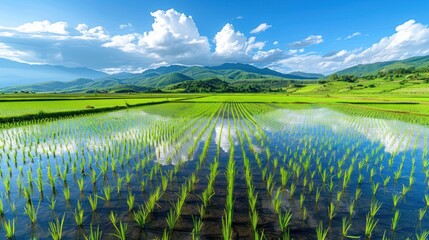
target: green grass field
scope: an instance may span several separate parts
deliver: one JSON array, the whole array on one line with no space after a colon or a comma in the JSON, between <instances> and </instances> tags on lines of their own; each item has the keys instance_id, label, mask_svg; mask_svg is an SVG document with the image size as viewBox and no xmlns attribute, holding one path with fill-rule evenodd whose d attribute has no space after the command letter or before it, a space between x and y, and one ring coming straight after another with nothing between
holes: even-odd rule
<instances>
[{"instance_id":1,"label":"green grass field","mask_svg":"<svg viewBox=\"0 0 429 240\"><path fill-rule=\"evenodd\" d=\"M96 109L101 108L105 108L117 106L126 106L126 104L132 105L157 102L171 100L175 100L175 98L144 98L142 99L110 99L72 100L34 101L14 101L0 102L0 117L7 117L18 116L28 114L36 114L42 112L46 113L61 112L84 110L91 109L87 106L91 106Z\"/></svg>"},{"instance_id":2,"label":"green grass field","mask_svg":"<svg viewBox=\"0 0 429 240\"><path fill-rule=\"evenodd\" d=\"M429 116L429 95L421 94L396 94L392 93L378 94L352 94L348 93L334 94L310 94L316 89L315 84L301 89L294 94L281 93L237 94L147 94L126 95L122 94L86 95L85 94L77 95L42 94L22 95L13 94L3 95L0 98L0 119L11 118L26 115L37 115L41 113L60 113L71 112L82 111L82 113L89 112L94 112L94 109L99 109L114 110L108 108L113 108L117 106L122 107L169 101L204 103L236 102L251 103L294 104L314 104L340 108L345 105L354 109L364 109L386 113L400 115L398 118L404 119L404 115L409 115L406 119L414 117L423 117L425 118ZM86 108L90 106L95 108Z\"/></svg>"},{"instance_id":3,"label":"green grass field","mask_svg":"<svg viewBox=\"0 0 429 240\"><path fill-rule=\"evenodd\" d=\"M32 114L45 113L66 112L87 110L105 108L111 108L117 106L121 107L145 104L168 101L191 99L199 97L201 95L191 94L116 94L33 94L5 94L0 96L0 118L13 117ZM91 105L94 108L86 108Z\"/></svg>"},{"instance_id":4,"label":"green grass field","mask_svg":"<svg viewBox=\"0 0 429 240\"><path fill-rule=\"evenodd\" d=\"M320 93L338 94L338 93L354 95L359 94L386 94L401 95L424 94L429 94L429 83L426 81L429 77L429 73L422 73L417 80L413 74L406 75L399 77L394 77L391 81L383 78L377 78L370 80L359 78L356 82L330 81L326 83L320 84L307 85L299 90L295 91L295 93Z\"/></svg>"}]
</instances>

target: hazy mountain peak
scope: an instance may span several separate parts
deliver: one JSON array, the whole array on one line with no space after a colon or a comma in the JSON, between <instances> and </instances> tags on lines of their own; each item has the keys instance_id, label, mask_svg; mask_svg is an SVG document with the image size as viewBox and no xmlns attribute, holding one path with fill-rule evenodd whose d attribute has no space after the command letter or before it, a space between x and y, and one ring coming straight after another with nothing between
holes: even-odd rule
<instances>
[{"instance_id":1,"label":"hazy mountain peak","mask_svg":"<svg viewBox=\"0 0 429 240\"><path fill-rule=\"evenodd\" d=\"M34 65L23 63L16 62L9 60L0 58L0 87L4 87L16 85L33 84L51 81L70 81L79 78L87 78L94 79L109 76L105 73L88 68L84 67L69 68L64 66L42 65Z\"/></svg>"}]
</instances>

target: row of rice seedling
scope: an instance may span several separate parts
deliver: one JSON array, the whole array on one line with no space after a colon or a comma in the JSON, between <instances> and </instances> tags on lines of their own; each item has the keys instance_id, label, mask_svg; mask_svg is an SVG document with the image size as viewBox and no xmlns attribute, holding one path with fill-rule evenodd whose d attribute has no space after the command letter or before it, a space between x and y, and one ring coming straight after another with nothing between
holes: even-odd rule
<instances>
[{"instance_id":1,"label":"row of rice seedling","mask_svg":"<svg viewBox=\"0 0 429 240\"><path fill-rule=\"evenodd\" d=\"M202 193L200 197L201 203L198 207L198 211L199 215L195 217L194 215L193 218L193 228L191 233L192 239L200 239L201 235L201 231L204 221L205 214L206 210L210 205L211 200L215 193L215 181L217 176L219 172L218 168L219 166L219 162L215 156L214 161L210 166L210 173L208 177L207 175L208 180L208 184L206 188Z\"/></svg>"},{"instance_id":2,"label":"row of rice seedling","mask_svg":"<svg viewBox=\"0 0 429 240\"><path fill-rule=\"evenodd\" d=\"M106 125L107 131L113 134L109 136L100 136L98 130L96 134L87 131L81 135L74 130L62 128L71 126L63 123L57 125L56 133L50 136L41 132L35 132L33 128L28 128L37 134L31 135L37 139L26 140L25 134L18 133L16 138L12 131L1 132L6 135L5 139L14 138L13 142L7 140L3 143L8 145L5 149L22 149L23 153L11 150L16 154L6 153L2 155L3 163L9 164L10 173L7 177L3 176L5 185L9 191L15 187L9 187L16 175L18 179L17 184L25 195L28 203L25 212L31 222L37 222L38 210L41 203L34 205L32 186L37 186L41 198L46 198L42 194L46 183L45 176L53 189L50 197L47 193L50 200L49 208L55 210L55 203L64 201L70 204L74 199L75 188L80 190L81 196L88 191L95 192L82 200L88 200L87 204L91 206L91 211L84 209L80 201L72 212L77 226L81 226L86 218L85 212L97 212L100 198L109 203L113 198L113 188L119 194L122 190L123 183L126 182L128 186L133 187L132 180L146 176L141 182L142 188L140 192L144 192L143 183L147 181L152 181L153 177L162 173L158 164L153 165L150 158L156 154L149 153L159 142L182 138L187 130L177 133L173 136L176 126L195 121L204 122L197 115L209 109L197 113L196 118L183 118L178 122L174 122L168 128L165 121L150 122L155 128L144 128L143 135L135 131L125 135L118 135L111 131L120 125ZM61 135L76 134L76 138L87 139L91 136L97 134L99 145L103 145L103 142L108 143L102 147L90 148L88 144L83 150L73 152L68 147L63 154L58 154L58 150L63 149L63 144L60 139L71 139ZM131 193L134 189L128 187L127 204L130 211L134 208L135 194ZM39 147L28 146L28 144L39 144L49 141L50 137L55 138L54 142L45 146L38 152ZM160 192L158 188L148 200L153 203L152 199L159 199ZM25 175L25 167L27 167L28 186L24 186L21 180ZM101 193L95 193L99 178L104 180L99 184L103 185ZM64 199L56 199L56 193L59 189L63 193ZM37 178L33 179L33 166L37 166ZM109 179L112 175L117 185L112 187ZM152 165L152 169L146 172L144 170L148 164ZM179 170L171 170L167 175L171 176ZM90 182L94 185L92 190L86 189ZM136 145L148 146L146 151ZM168 183L162 180L164 191ZM16 162L15 170L9 163ZM69 182L72 175L76 181ZM44 165L47 164L47 170L42 170ZM194 122L187 127L194 127ZM141 155L143 151L143 159L139 160ZM128 167L132 165L130 161L134 161L132 168ZM116 228L121 229L119 222ZM164 132L163 128L168 130L171 132ZM12 158L19 159L16 161L11 161ZM23 161L21 167L19 161ZM162 177L163 180L169 177ZM156 130L158 125L160 130ZM89 176L91 181L87 181Z\"/></svg>"},{"instance_id":3,"label":"row of rice seedling","mask_svg":"<svg viewBox=\"0 0 429 240\"><path fill-rule=\"evenodd\" d=\"M335 209L335 205L334 207L331 203L330 208L331 210L329 215L330 215L332 219L335 214L333 210L336 210ZM345 174L345 176L343 180L343 186L346 187L347 185L347 175L349 174ZM341 192L337 192L337 199L341 199ZM300 197L300 201L302 204L303 200L301 199L305 199L301 193ZM311 181L308 188L312 189L314 184L313 185ZM352 172L352 167L350 167L348 171L348 173ZM317 191L319 194L317 194L320 198L320 191L319 190ZM332 181L330 182L330 186L332 186L333 186ZM305 178L304 177L304 186L306 182ZM283 174L281 175L285 176L287 175ZM334 188L330 187L330 189L332 189ZM276 161L273 162L276 163ZM313 176L315 175L313 174L312 174ZM342 175L340 174L339 174L337 175ZM301 206L303 205L301 204L300 204ZM298 172L299 174L299 169ZM375 189L377 188L376 186ZM284 172L283 170L282 172ZM269 179L271 179L270 177ZM284 177L283 179L285 179ZM283 182L285 182L284 180ZM341 163L340 164L341 166Z\"/></svg>"},{"instance_id":4,"label":"row of rice seedling","mask_svg":"<svg viewBox=\"0 0 429 240\"><path fill-rule=\"evenodd\" d=\"M224 213L222 219L222 235L223 239L227 240L232 238L233 231L232 226L234 215L234 185L235 179L237 172L236 166L236 162L234 159L235 149L235 145L232 138L231 133L231 121L228 121L228 139L230 148L229 151L229 156L227 166L225 172L227 183L227 192Z\"/></svg>"},{"instance_id":5,"label":"row of rice seedling","mask_svg":"<svg viewBox=\"0 0 429 240\"><path fill-rule=\"evenodd\" d=\"M190 177L183 183L179 189L178 198L172 205L173 206L169 211L166 218L167 226L168 226L164 231L162 237L164 239L169 239L174 229L176 224L180 219L182 213L182 209L184 205L189 194L194 191L194 187L198 180L197 174L205 160L207 156L208 149L216 123L217 123L222 111L222 108L218 108L211 116L207 121L207 122L201 129L194 139L193 145L189 148L188 153L188 157L194 154L196 148L200 141L203 135L208 132L207 140L205 142L197 164L196 163L196 168L192 173ZM193 218L194 228L191 233L194 238L198 238L199 237L202 225L202 221L201 218ZM214 193L213 187L214 181L214 176L212 176L211 182L209 181L208 191L205 196L207 202ZM204 209L200 209L200 216L204 214Z\"/></svg>"},{"instance_id":6,"label":"row of rice seedling","mask_svg":"<svg viewBox=\"0 0 429 240\"><path fill-rule=\"evenodd\" d=\"M174 205L175 207L173 212L171 209L166 219L168 224L168 229L165 230L162 236L162 238L167 239L170 237L171 232L174 228L175 223L179 220L181 209L181 205L182 207L186 198L185 195L186 191L183 190L187 188L189 192L191 190L191 186L196 182L195 174L192 174L190 180L191 178L191 180L182 185L182 190L180 196L178 200ZM203 127L203 130L200 132L204 132L206 129L206 127ZM182 141L182 143L186 142L187 141ZM140 212L142 212L141 209ZM195 133L194 131L193 134ZM165 186L164 189L165 191ZM150 211L145 211L148 212ZM144 218L143 216L142 219Z\"/></svg>"},{"instance_id":7,"label":"row of rice seedling","mask_svg":"<svg viewBox=\"0 0 429 240\"><path fill-rule=\"evenodd\" d=\"M249 159L246 154L245 147L246 144L242 136L243 134L248 142L249 146L251 143L247 131L244 129L242 121L235 120L242 118L241 112L237 108L236 104L234 104L233 112L234 120L238 121L238 124L241 130L241 133L238 127L236 127L236 133L239 140L243 162L244 170L244 174L247 187L247 192L249 208L249 217L253 234L253 239L266 239L265 235L264 230L260 230L258 227L259 217L258 208L257 210L258 204L258 192L256 192L253 180L253 176L251 164Z\"/></svg>"},{"instance_id":8,"label":"row of rice seedling","mask_svg":"<svg viewBox=\"0 0 429 240\"><path fill-rule=\"evenodd\" d=\"M278 224L280 228L280 238L285 239L289 239L290 235L288 226L292 218L292 214L290 210L283 213L281 208L282 202L281 194L282 192L280 188L279 188L274 192L275 185L274 176L271 172L267 174L267 168L262 168L262 163L258 153L252 146L251 150L257 163L259 170L262 174L261 179L265 184L265 188L268 195L271 199L271 208L278 217ZM261 132L261 128L258 127L244 107L243 105L239 105L235 107L238 113L238 114L242 119L246 119L243 123L248 127L245 129L242 123L241 124L242 129L248 145L251 146L253 145L251 140L246 130L250 129L256 129ZM256 205L257 201L254 197L250 197L251 194L254 195L254 193L249 193L249 203L251 202L250 199L254 199L251 205L251 209L253 208L252 206ZM265 239L264 232L263 231L261 235L255 232L255 238L260 239ZM244 162L245 166L249 166L248 159L246 157ZM263 144L263 138L260 138L258 143ZM266 153L268 158L271 156L268 150ZM245 142L241 139L242 146ZM263 137L264 135L262 132L261 134ZM254 220L251 217L252 221L257 221ZM248 117L243 117L246 115Z\"/></svg>"},{"instance_id":9,"label":"row of rice seedling","mask_svg":"<svg viewBox=\"0 0 429 240\"><path fill-rule=\"evenodd\" d=\"M316 206L325 188L329 198L335 196L335 201L328 201L327 210L330 223L337 215L337 209L342 207L341 205L350 200L345 200L344 196L348 197L351 189L356 191L354 198L349 205L350 209L350 217L358 217L353 213L356 206L361 200L362 192L369 193L369 199L373 198L377 198L380 191L380 186L384 186L383 202L388 200L384 196L387 192L396 189L402 193L404 197L408 196L415 182L414 178L415 170L415 158L411 157L411 165L409 172L407 184L400 184L390 181L393 167L398 166L398 171L402 171L405 159L407 158L406 154L402 153L400 148L410 149L409 145L412 138L416 147L420 141L427 142L426 138L414 137L415 131L408 132L401 138L406 139L405 145L398 145L393 154L386 154L382 152L382 145L379 143L375 145L363 148L364 157L359 156L363 152L358 152L353 156L353 151L360 150L365 143L366 137L347 130L338 130L341 132L334 135L340 137L343 133L345 138L329 143L332 140L325 134L321 135L317 133L312 132L309 140L304 139L299 144L305 146L301 149L294 144L295 152L293 153L286 145L287 156L279 152L279 158L282 154L284 160L288 159L290 160L285 162L295 178L300 179L298 183L291 184L291 190L295 189L297 185L304 191L307 189L311 192L317 180L316 172L305 170L310 168L309 161L315 161L313 169L316 168L320 176L322 189L317 188L315 198ZM345 152L333 152L331 157L337 160L328 160L326 165L324 165L322 159L329 157L328 153L325 149L330 149L330 146L344 146ZM400 222L399 212L392 212L391 229L393 231L397 230L398 221ZM371 235L374 229L370 226L375 226L376 220L370 217L366 221L368 226L365 230L365 235ZM307 128L314 132L314 128L305 126L304 120L299 130L293 129L297 126L290 126L292 131L301 136L303 132L308 131ZM351 228L351 219L345 219L343 226L343 234L346 235ZM314 140L325 145L315 149L308 156L308 150ZM280 173L284 185L290 177L282 167ZM398 159L395 152L399 152L402 156L399 164L395 164L393 159ZM302 193L299 198L301 207L307 198ZM363 184L369 184L369 191L362 191ZM383 162L389 162L385 158L389 159L390 168L384 168ZM408 153L412 156L416 154L415 147ZM276 168L277 162L274 158L272 162L273 168ZM288 134L288 139L303 139L297 137L292 137ZM422 162L424 162L427 155L422 153ZM283 142L274 138L268 139L272 141ZM318 136L322 136L323 141L317 140ZM314 156L318 153L323 153L320 157ZM356 165L358 165L358 173L354 170ZM310 180L307 176L307 172L309 172ZM399 197L395 197L396 204ZM354 122L351 124L359 124L359 122ZM273 132L278 132L278 130L273 130ZM395 174L401 176L402 173ZM401 182L401 178L396 178ZM357 179L356 182L350 180ZM292 123L297 121L290 120Z\"/></svg>"},{"instance_id":10,"label":"row of rice seedling","mask_svg":"<svg viewBox=\"0 0 429 240\"><path fill-rule=\"evenodd\" d=\"M196 240L201 238L201 233L204 222L205 213L210 204L212 198L215 194L215 184L216 178L219 173L219 167L220 147L222 138L220 137L216 140L217 145L216 152L212 162L209 167L210 171L207 177L207 186L204 190L199 197L202 203L198 207L199 216L192 216L193 224L193 228L191 234L192 239ZM211 129L208 136L199 159L200 160L198 164L197 169L201 168L202 164L206 160L213 132L217 124L214 124ZM223 112L219 111L220 123L221 121L220 130L220 135L222 134L223 127L224 123L223 119L227 110L227 106L224 106L222 111Z\"/></svg>"},{"instance_id":11,"label":"row of rice seedling","mask_svg":"<svg viewBox=\"0 0 429 240\"><path fill-rule=\"evenodd\" d=\"M258 239L273 238L302 238L302 229L314 229L308 234L317 239L366 237L373 239L385 237L407 238L424 237L429 219L426 214L429 203L429 161L427 151L429 130L421 126L397 121L371 118L372 114L361 111L352 116L322 108L307 108L300 110L290 110L271 105L235 103L213 104L182 104L162 106L115 112L78 118L67 118L54 122L42 122L32 125L0 130L0 175L1 179L0 190L4 192L0 202L0 212L3 216L4 235L9 238L79 238L100 239L107 236L119 239L139 237L167 239L186 235L196 240L208 234L216 234L224 239L230 239L236 234ZM220 233L210 233L211 228L204 223L212 210L213 197L218 189L215 182L219 172L225 172L225 196L220 194L224 211L219 221ZM246 196L245 204L235 200L237 196ZM16 228L17 224L28 224L32 229ZM242 219L242 210L246 212L247 220ZM72 233L68 231L72 227L79 230ZM207 175L207 183L199 184ZM199 201L192 200L196 194ZM152 114L163 111L163 115ZM244 220L247 227L241 227Z\"/></svg>"},{"instance_id":12,"label":"row of rice seedling","mask_svg":"<svg viewBox=\"0 0 429 240\"><path fill-rule=\"evenodd\" d=\"M370 107L368 106L364 106L348 105L345 104L337 106L330 106L331 108L344 113L356 116L360 116L364 115L369 118L385 119L400 120L406 122L428 126L429 124L429 119L427 115L423 114L419 114L420 111L410 111L410 105L406 104L389 104L377 105L375 104ZM421 104L417 104L416 107L425 108ZM406 114L411 112L413 114Z\"/></svg>"},{"instance_id":13,"label":"row of rice seedling","mask_svg":"<svg viewBox=\"0 0 429 240\"><path fill-rule=\"evenodd\" d=\"M176 223L179 219L181 214L181 210L185 202L187 196L190 191L193 191L193 186L197 181L196 172L193 172L190 177L181 187L179 193L179 199L175 202L167 215L166 220L168 227L163 233L162 238L165 239L169 239L172 232ZM202 127L199 133L197 135L196 140L194 139L198 144L200 138L202 137L202 133L206 132L207 129L215 115L216 110L211 116L206 125ZM197 133L195 130L192 130L192 134L188 136L193 136ZM181 144L184 144L187 140L185 141L181 141ZM200 129L199 127L192 129ZM197 168L196 170L198 170L198 166ZM190 152L187 153L190 154Z\"/></svg>"}]
</instances>

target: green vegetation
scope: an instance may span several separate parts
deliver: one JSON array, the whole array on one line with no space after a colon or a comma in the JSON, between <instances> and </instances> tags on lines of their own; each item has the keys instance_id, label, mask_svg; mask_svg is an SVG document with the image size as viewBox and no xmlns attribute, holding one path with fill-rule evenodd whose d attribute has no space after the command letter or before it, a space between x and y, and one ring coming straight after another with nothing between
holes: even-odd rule
<instances>
[{"instance_id":1,"label":"green vegetation","mask_svg":"<svg viewBox=\"0 0 429 240\"><path fill-rule=\"evenodd\" d=\"M7 221L7 223L4 219L3 226L4 228L6 233L6 237L9 239L13 239L15 235L15 219L13 219L11 224L10 220Z\"/></svg>"},{"instance_id":2,"label":"green vegetation","mask_svg":"<svg viewBox=\"0 0 429 240\"><path fill-rule=\"evenodd\" d=\"M426 216L428 201L429 156L427 151L429 132L423 106L429 101L425 98L379 96L369 99L365 96L302 96L279 94L254 94L176 95L175 101L77 117L67 116L57 120L40 120L21 125L3 124L0 132L1 190L4 194L0 199L0 215L4 216L3 235L7 237L41 238L50 233L53 239L70 238L101 239L101 235L119 239L128 239L136 237L166 239L183 238L202 239L210 237L228 239L238 236L245 236L250 239L280 239L301 238L298 229L305 228L309 238L326 239L340 236L345 239L366 238L379 239L383 236L404 239L422 235L429 220ZM26 228L15 228L23 224L43 229L45 234ZM407 114L393 111L407 106L411 106Z\"/></svg>"},{"instance_id":3,"label":"green vegetation","mask_svg":"<svg viewBox=\"0 0 429 240\"><path fill-rule=\"evenodd\" d=\"M89 235L84 237L87 240L101 240L102 238L102 230L101 232L98 225L96 230L93 229L93 227L91 223Z\"/></svg>"},{"instance_id":4,"label":"green vegetation","mask_svg":"<svg viewBox=\"0 0 429 240\"><path fill-rule=\"evenodd\" d=\"M164 91L169 92L200 93L226 93L230 92L243 93L276 92L284 92L288 89L293 89L303 87L306 81L287 80L281 80L271 79L267 80L263 79L253 80L241 80L232 82L228 82L217 78L212 79L198 80L185 81L165 88Z\"/></svg>"},{"instance_id":5,"label":"green vegetation","mask_svg":"<svg viewBox=\"0 0 429 240\"><path fill-rule=\"evenodd\" d=\"M371 64L361 65L355 66L338 72L337 75L351 75L362 76L373 75L382 72L394 72L392 71L401 72L406 72L406 71L410 72L416 69L427 69L429 66L429 56L423 56L421 57L414 57L403 60L395 61L383 62Z\"/></svg>"},{"instance_id":6,"label":"green vegetation","mask_svg":"<svg viewBox=\"0 0 429 240\"><path fill-rule=\"evenodd\" d=\"M63 236L63 231L65 215L64 214L61 220L61 222L58 218L54 221L56 222L49 222L49 231L51 235L52 239L57 240L61 240Z\"/></svg>"},{"instance_id":7,"label":"green vegetation","mask_svg":"<svg viewBox=\"0 0 429 240\"><path fill-rule=\"evenodd\" d=\"M148 70L140 74L129 74L125 76L111 76L93 80L89 79L78 79L68 82L50 82L18 87L11 87L1 90L7 93L18 93L30 95L35 92L84 93L100 93L104 94L111 93L121 94L126 93L178 93L182 92L189 93L225 93L229 92L244 93L279 92L296 95L369 95L388 94L396 96L415 94L424 95L429 93L429 56L424 57L416 57L404 60L363 65L359 65L330 75L326 77L316 74L298 73L283 74L267 68L261 69L247 64L225 64L215 67L199 67L171 66ZM118 106L125 104L121 102Z\"/></svg>"},{"instance_id":8,"label":"green vegetation","mask_svg":"<svg viewBox=\"0 0 429 240\"><path fill-rule=\"evenodd\" d=\"M290 74L285 74L266 68L261 69L247 64L233 64L229 63L213 67L203 67L197 66L189 67L172 65L167 67L162 67L155 69L149 69L140 74L124 74L124 76L115 75L102 77L97 79L90 79L84 78L66 82L54 81L24 86L16 86L10 87L0 90L6 92L22 92L26 93L39 92L52 92L71 93L75 92L86 93L109 93L158 92L162 89L172 85L186 81L208 79L219 79L229 82L233 82L243 80L288 80L317 79L322 75L302 73Z\"/></svg>"},{"instance_id":9,"label":"green vegetation","mask_svg":"<svg viewBox=\"0 0 429 240\"><path fill-rule=\"evenodd\" d=\"M129 96L105 96L108 98L94 98L91 96L75 95L76 99L61 99L63 95L50 95L49 97L41 96L32 96L35 98L29 98L18 95L15 97L12 96L0 97L0 110L1 108L0 118L6 118L15 117L19 119L22 115L45 115L49 116L50 113L56 113L77 111L81 111L82 113L105 109L107 108L118 109L124 108L128 106L132 106L146 104L169 101L179 99L177 95L167 96L169 95L161 96L156 96L150 95L139 97L130 98ZM183 98L187 98L187 96L180 96ZM49 99L54 97L56 99Z\"/></svg>"}]
</instances>

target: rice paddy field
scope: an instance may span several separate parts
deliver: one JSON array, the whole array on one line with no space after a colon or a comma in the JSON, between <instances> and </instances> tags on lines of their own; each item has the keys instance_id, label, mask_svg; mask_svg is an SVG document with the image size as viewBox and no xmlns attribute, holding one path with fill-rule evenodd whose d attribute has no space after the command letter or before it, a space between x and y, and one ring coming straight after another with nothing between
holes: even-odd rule
<instances>
[{"instance_id":1,"label":"rice paddy field","mask_svg":"<svg viewBox=\"0 0 429 240\"><path fill-rule=\"evenodd\" d=\"M76 111L82 111L94 109L98 109L139 105L150 104L198 97L198 95L156 94L134 95L111 95L107 94L103 95L92 95L86 96L82 95L62 94L61 95L51 94L23 95L12 94L0 96L0 119L5 118L18 117L24 115L33 115L41 113L56 113Z\"/></svg>"},{"instance_id":2,"label":"rice paddy field","mask_svg":"<svg viewBox=\"0 0 429 240\"><path fill-rule=\"evenodd\" d=\"M428 152L429 134L428 122L421 105L414 107L418 114L404 119L404 112L386 111L386 105L376 105L372 108L357 107L352 104L290 104L249 101L216 101L217 95L211 100L180 101L54 120L39 120L26 125L6 125L0 128L0 199L1 237L9 239L408 239L427 239L429 235L429 160Z\"/></svg>"}]
</instances>

